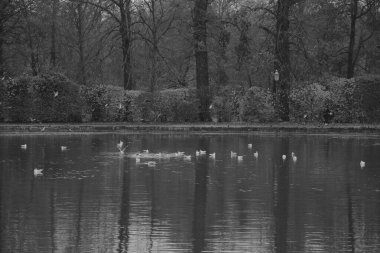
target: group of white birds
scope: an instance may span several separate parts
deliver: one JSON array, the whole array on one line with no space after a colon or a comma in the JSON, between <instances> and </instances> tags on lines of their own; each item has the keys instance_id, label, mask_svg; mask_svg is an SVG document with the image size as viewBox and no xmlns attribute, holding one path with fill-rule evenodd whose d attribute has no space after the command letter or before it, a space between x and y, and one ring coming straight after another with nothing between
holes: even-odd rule
<instances>
[{"instance_id":1,"label":"group of white birds","mask_svg":"<svg viewBox=\"0 0 380 253\"><path fill-rule=\"evenodd\" d=\"M34 176L42 176L43 174L43 169L34 168ZM61 151L63 152L68 150L67 147L68 146L60 146ZM26 150L27 148L27 144L23 144L21 146L20 144L20 148L23 150Z\"/></svg>"},{"instance_id":2,"label":"group of white birds","mask_svg":"<svg viewBox=\"0 0 380 253\"><path fill-rule=\"evenodd\" d=\"M191 161L192 157L191 155L185 155L185 153L180 151L173 154L176 157L183 157L184 161L185 160ZM116 146L120 153L121 154L125 154L126 146L122 140ZM230 153L231 159L237 159L237 161L243 161L243 155L238 155L237 152L231 151ZM149 150L143 150L143 155L139 153L134 156L138 165L145 154L149 154ZM207 151L203 150L195 150L195 157L203 156L207 155ZM43 176L43 169L34 168L34 176ZM153 161L149 161L144 163L150 167L155 167L157 162ZM294 163L297 162L297 157L294 152L291 152L291 156ZM216 152L212 153L209 153L209 159L216 159ZM359 165L362 170L366 165L364 161L360 161ZM61 152L68 151L67 146L60 146ZM258 159L259 154L257 150L253 153L254 159ZM158 153L153 157L160 158L165 157L162 153ZM22 144L20 149L27 150L27 144ZM282 158L283 162L287 159L287 155L283 153ZM253 146L252 144L248 144L248 149L252 150ZM170 155L166 155L166 157L171 157ZM153 156L148 156L151 157Z\"/></svg>"}]
</instances>

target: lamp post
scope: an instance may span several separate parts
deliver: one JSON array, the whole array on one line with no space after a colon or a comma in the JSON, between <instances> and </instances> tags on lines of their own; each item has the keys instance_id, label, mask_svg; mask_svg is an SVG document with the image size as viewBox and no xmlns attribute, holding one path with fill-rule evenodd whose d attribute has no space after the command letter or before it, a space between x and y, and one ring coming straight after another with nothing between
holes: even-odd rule
<instances>
[{"instance_id":1,"label":"lamp post","mask_svg":"<svg viewBox=\"0 0 380 253\"><path fill-rule=\"evenodd\" d=\"M273 88L273 93L276 93L276 89L277 83L279 80L279 73L277 69L276 69L274 73L273 74L274 79Z\"/></svg>"}]
</instances>

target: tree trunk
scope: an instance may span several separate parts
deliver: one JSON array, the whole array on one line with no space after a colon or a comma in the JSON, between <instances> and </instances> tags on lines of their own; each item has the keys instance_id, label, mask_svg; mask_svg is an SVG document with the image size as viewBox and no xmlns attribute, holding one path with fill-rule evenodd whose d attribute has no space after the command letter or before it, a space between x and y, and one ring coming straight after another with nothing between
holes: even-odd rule
<instances>
[{"instance_id":1,"label":"tree trunk","mask_svg":"<svg viewBox=\"0 0 380 253\"><path fill-rule=\"evenodd\" d=\"M194 39L194 44L196 64L196 79L198 95L200 102L200 121L210 121L209 107L210 103L209 77L208 74L208 63L207 40L207 29L206 24L208 0L195 0L194 11L194 16L193 21L194 31L193 35Z\"/></svg>"},{"instance_id":2,"label":"tree trunk","mask_svg":"<svg viewBox=\"0 0 380 253\"><path fill-rule=\"evenodd\" d=\"M292 4L292 0L279 0L277 8L276 38L275 49L275 61L274 65L276 69L279 73L279 81L275 82L277 87L273 87L276 93L278 103L277 104L277 109L281 120L285 121L289 121L289 103L290 81L290 60L289 37L288 31L289 29L289 16L290 8Z\"/></svg>"},{"instance_id":3,"label":"tree trunk","mask_svg":"<svg viewBox=\"0 0 380 253\"><path fill-rule=\"evenodd\" d=\"M119 0L120 16L120 30L122 43L123 65L123 83L124 89L129 90L133 89L132 69L131 60L131 34L130 27L131 23L130 2L129 0L124 3L124 0Z\"/></svg>"},{"instance_id":4,"label":"tree trunk","mask_svg":"<svg viewBox=\"0 0 380 253\"><path fill-rule=\"evenodd\" d=\"M51 0L52 2L52 15L51 34L51 51L50 53L51 57L50 56L51 65L52 67L56 67L56 28L57 10L58 6L57 0Z\"/></svg>"},{"instance_id":5,"label":"tree trunk","mask_svg":"<svg viewBox=\"0 0 380 253\"><path fill-rule=\"evenodd\" d=\"M3 52L4 40L4 26L5 20L4 16L6 5L6 3L2 1L0 3L0 77L4 75L5 69L4 56Z\"/></svg>"},{"instance_id":6,"label":"tree trunk","mask_svg":"<svg viewBox=\"0 0 380 253\"><path fill-rule=\"evenodd\" d=\"M349 79L353 77L354 75L354 66L355 68L354 53L355 42L356 32L356 24L358 8L358 0L351 0L350 11L350 22L351 20L350 29L350 38L348 51L347 68L347 78Z\"/></svg>"},{"instance_id":7,"label":"tree trunk","mask_svg":"<svg viewBox=\"0 0 380 253\"><path fill-rule=\"evenodd\" d=\"M2 20L1 20L0 21L0 77L3 76L5 71L4 68L5 67L3 54L3 49L4 39L3 41L4 32ZM0 16L0 20L1 18Z\"/></svg>"},{"instance_id":8,"label":"tree trunk","mask_svg":"<svg viewBox=\"0 0 380 253\"><path fill-rule=\"evenodd\" d=\"M158 47L157 30L156 26L155 5L155 0L152 0L151 3L152 27L152 40L151 59L151 75L150 86L150 90L152 93L156 90L157 84L157 61Z\"/></svg>"},{"instance_id":9,"label":"tree trunk","mask_svg":"<svg viewBox=\"0 0 380 253\"><path fill-rule=\"evenodd\" d=\"M82 85L86 85L86 72L84 54L84 42L83 23L83 12L82 3L78 2L77 7L77 14L78 16L76 24L77 28L78 39L79 59L79 79Z\"/></svg>"}]
</instances>

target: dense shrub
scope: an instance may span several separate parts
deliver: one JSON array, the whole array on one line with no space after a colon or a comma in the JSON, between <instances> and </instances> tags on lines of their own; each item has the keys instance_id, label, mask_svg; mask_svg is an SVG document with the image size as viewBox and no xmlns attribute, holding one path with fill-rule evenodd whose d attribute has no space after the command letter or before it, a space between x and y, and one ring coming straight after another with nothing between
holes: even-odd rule
<instances>
[{"instance_id":1,"label":"dense shrub","mask_svg":"<svg viewBox=\"0 0 380 253\"><path fill-rule=\"evenodd\" d=\"M31 88L33 103L33 116L37 121L46 122L80 122L82 117L82 109L83 105L79 95L79 86L68 79L64 76L59 74L44 74L34 77L23 77L19 80L23 82L28 82Z\"/></svg>"},{"instance_id":2,"label":"dense shrub","mask_svg":"<svg viewBox=\"0 0 380 253\"><path fill-rule=\"evenodd\" d=\"M276 117L275 110L273 104L273 98L272 93L261 87L253 86L246 91L244 95L240 101L240 120L247 122L265 122L274 121Z\"/></svg>"},{"instance_id":3,"label":"dense shrub","mask_svg":"<svg viewBox=\"0 0 380 253\"><path fill-rule=\"evenodd\" d=\"M152 118L150 115L152 110L150 105L151 97L149 93L141 91L125 91L122 87L99 85L81 88L81 95L86 103L85 109L86 121L102 121L106 122L121 121L137 122L144 121L148 121Z\"/></svg>"},{"instance_id":4,"label":"dense shrub","mask_svg":"<svg viewBox=\"0 0 380 253\"><path fill-rule=\"evenodd\" d=\"M181 122L194 122L198 121L199 111L199 105L195 89L190 89L183 88L179 89L169 89L159 92L158 96L154 96L154 109L155 121Z\"/></svg>"},{"instance_id":5,"label":"dense shrub","mask_svg":"<svg viewBox=\"0 0 380 253\"><path fill-rule=\"evenodd\" d=\"M314 84L307 85L303 87L293 88L290 93L290 117L296 121L321 121L323 113L329 106L331 98L331 93L326 88L326 87L318 83L312 83Z\"/></svg>"},{"instance_id":6,"label":"dense shrub","mask_svg":"<svg viewBox=\"0 0 380 253\"><path fill-rule=\"evenodd\" d=\"M362 111L359 102L355 96L355 90L356 84L354 80L355 79L335 78L329 81L328 81L326 85L331 95L331 98L328 105L333 111L335 116L334 119L335 122L343 123L347 123L351 122L354 123L359 122L362 117Z\"/></svg>"},{"instance_id":7,"label":"dense shrub","mask_svg":"<svg viewBox=\"0 0 380 253\"><path fill-rule=\"evenodd\" d=\"M78 94L79 86L73 83L63 76L58 74L45 74L38 76L24 76L14 79L7 79L3 87L4 92L2 100L4 104L2 114L5 121L16 122L67 122L80 121L82 104ZM54 96L54 92L57 92L58 96Z\"/></svg>"},{"instance_id":8,"label":"dense shrub","mask_svg":"<svg viewBox=\"0 0 380 253\"><path fill-rule=\"evenodd\" d=\"M355 98L358 102L356 103L359 104L361 109L360 120L362 122L380 122L380 76L362 76L355 78L355 84L356 82L354 93L356 94Z\"/></svg>"},{"instance_id":9,"label":"dense shrub","mask_svg":"<svg viewBox=\"0 0 380 253\"><path fill-rule=\"evenodd\" d=\"M102 85L98 85L94 86L82 86L80 92L81 96L85 102L86 106L84 109L85 121L105 121L106 117L106 108L109 104L109 100L106 95L106 87Z\"/></svg>"},{"instance_id":10,"label":"dense shrub","mask_svg":"<svg viewBox=\"0 0 380 253\"><path fill-rule=\"evenodd\" d=\"M13 79L9 78L5 83L5 102L4 100L6 111L5 113L6 117L6 121L17 122L29 122L33 118L32 111L33 113L32 106L32 96L30 86L30 82L25 78L21 78Z\"/></svg>"},{"instance_id":11,"label":"dense shrub","mask_svg":"<svg viewBox=\"0 0 380 253\"><path fill-rule=\"evenodd\" d=\"M0 77L0 122L4 122L6 118L5 112L5 107L6 83L5 77Z\"/></svg>"},{"instance_id":12,"label":"dense shrub","mask_svg":"<svg viewBox=\"0 0 380 253\"><path fill-rule=\"evenodd\" d=\"M219 122L235 122L240 121L240 102L244 95L244 88L239 86L235 87L226 86L218 92L213 98L211 106L211 117L215 119L212 120Z\"/></svg>"}]
</instances>

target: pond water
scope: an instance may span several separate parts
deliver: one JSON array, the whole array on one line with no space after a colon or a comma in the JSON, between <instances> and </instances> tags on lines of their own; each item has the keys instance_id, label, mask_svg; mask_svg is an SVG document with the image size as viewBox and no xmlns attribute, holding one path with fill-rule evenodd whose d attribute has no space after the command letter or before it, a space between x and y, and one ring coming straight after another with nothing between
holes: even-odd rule
<instances>
[{"instance_id":1,"label":"pond water","mask_svg":"<svg viewBox=\"0 0 380 253\"><path fill-rule=\"evenodd\" d=\"M146 134L115 134L34 135L17 135L0 136L0 197L1 231L0 236L1 252L219 252L380 252L380 138L375 136L276 134L257 133L253 134ZM115 145L121 140L129 144L124 154L120 154ZM43 169L43 175L34 177L33 168ZM137 162L134 154L149 149ZM207 151L206 155L195 156L195 151L201 149ZM231 151L235 151L243 159L231 158ZM362 159L367 165L362 170L359 164ZM186 159L178 150L193 156ZM297 157L296 163L291 157L293 151ZM68 147L66 151L60 151L63 145ZM215 159L207 155L216 152ZM26 150L19 147L23 144L27 144ZM281 159L283 154L287 155L286 160ZM247 148L250 142L253 149ZM258 157L253 156L258 150Z\"/></svg>"}]
</instances>

